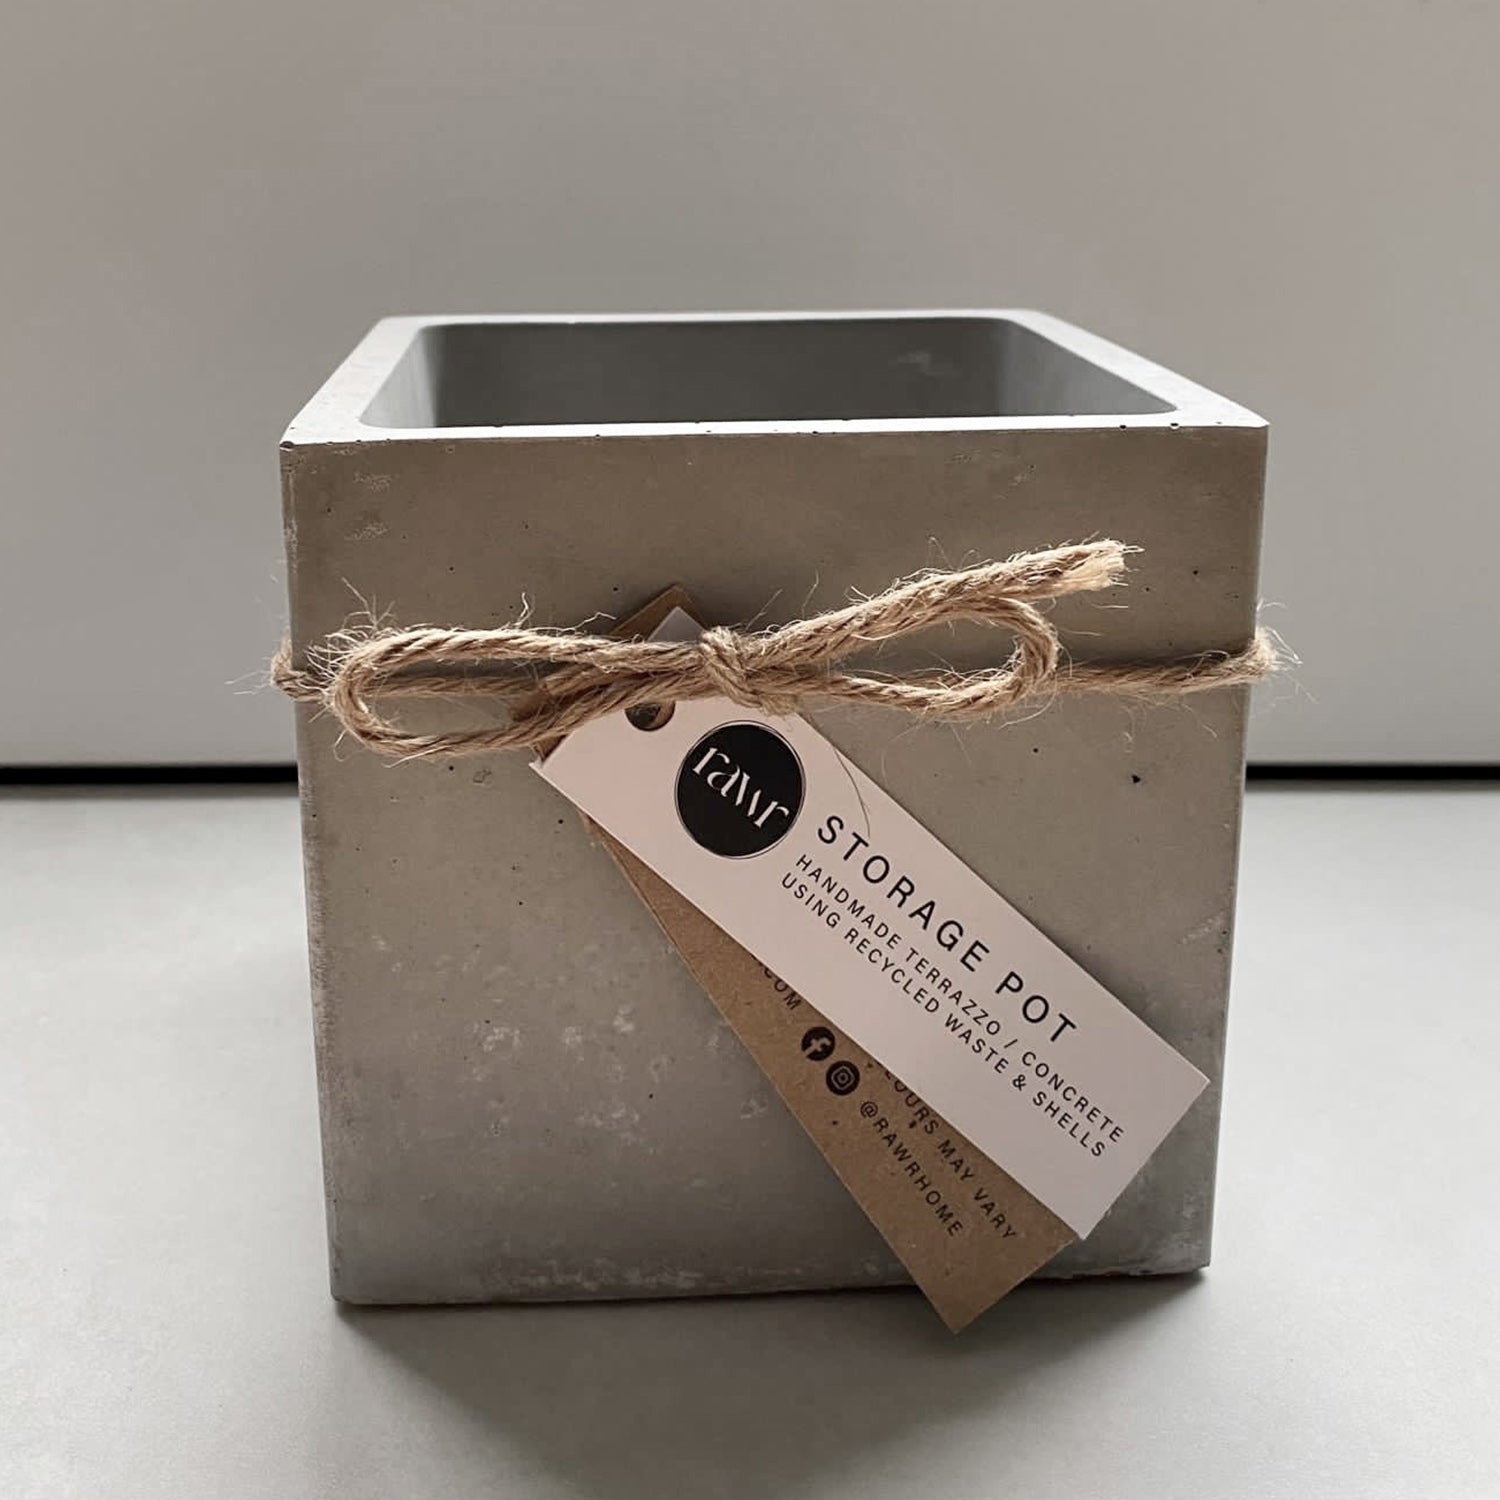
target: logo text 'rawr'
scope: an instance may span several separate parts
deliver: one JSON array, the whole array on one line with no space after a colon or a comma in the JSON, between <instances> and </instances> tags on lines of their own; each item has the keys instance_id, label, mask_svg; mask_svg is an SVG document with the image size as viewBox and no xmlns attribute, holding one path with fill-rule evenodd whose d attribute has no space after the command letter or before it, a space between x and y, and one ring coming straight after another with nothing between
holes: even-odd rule
<instances>
[{"instance_id":1,"label":"logo text 'rawr'","mask_svg":"<svg viewBox=\"0 0 1500 1500\"><path fill-rule=\"evenodd\" d=\"M676 781L676 807L684 829L698 845L725 858L741 858L762 853L780 841L795 823L804 802L805 780L800 760L786 739L763 724L746 721L721 725L699 739L680 764Z\"/></svg>"},{"instance_id":2,"label":"logo text 'rawr'","mask_svg":"<svg viewBox=\"0 0 1500 1500\"><path fill-rule=\"evenodd\" d=\"M748 772L718 747L711 745L693 766L693 774L701 776L708 786L745 813L758 828L764 828L770 818L777 815L790 820L792 810L754 785Z\"/></svg>"}]
</instances>

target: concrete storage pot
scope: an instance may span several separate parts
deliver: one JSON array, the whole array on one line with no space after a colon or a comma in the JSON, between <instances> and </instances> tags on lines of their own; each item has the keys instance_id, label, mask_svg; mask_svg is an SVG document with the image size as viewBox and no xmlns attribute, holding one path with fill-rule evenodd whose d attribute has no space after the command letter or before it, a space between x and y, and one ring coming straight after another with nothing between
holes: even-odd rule
<instances>
[{"instance_id":1,"label":"concrete storage pot","mask_svg":"<svg viewBox=\"0 0 1500 1500\"><path fill-rule=\"evenodd\" d=\"M672 581L689 587L705 620L775 622L836 605L923 565L963 563L1103 535L1141 546L1127 590L1061 603L1054 616L1075 659L1109 660L1240 649L1253 633L1266 426L1245 409L1084 332L1033 312L797 316L388 320L379 324L289 427L282 450L293 647L300 660L366 600L396 624L501 625L530 605L533 622L563 626L632 611ZM901 1268L703 996L607 853L520 754L393 764L339 739L336 723L298 708L314 1000L334 1294L355 1302L416 1302L651 1295L879 1285L905 1279ZM952 849L1214 1081L1096 1231L1053 1261L1048 1274L1185 1271L1208 1262L1247 692L1233 687L1164 705L1065 696L1038 713L957 730L874 709L818 712L819 727ZM976 629L887 650L885 667L993 664L1004 639Z\"/></svg>"}]
</instances>

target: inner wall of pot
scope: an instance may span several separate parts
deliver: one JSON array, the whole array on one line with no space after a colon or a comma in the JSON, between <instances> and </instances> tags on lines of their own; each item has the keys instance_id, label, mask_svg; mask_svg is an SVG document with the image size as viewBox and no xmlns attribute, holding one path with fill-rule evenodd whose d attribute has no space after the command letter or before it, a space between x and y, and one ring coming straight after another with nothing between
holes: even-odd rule
<instances>
[{"instance_id":1,"label":"inner wall of pot","mask_svg":"<svg viewBox=\"0 0 1500 1500\"><path fill-rule=\"evenodd\" d=\"M449 323L421 329L363 414L369 425L399 428L860 420L1157 413L1171 409L1167 403L1020 324L1002 318L944 317L567 323Z\"/></svg>"}]
</instances>

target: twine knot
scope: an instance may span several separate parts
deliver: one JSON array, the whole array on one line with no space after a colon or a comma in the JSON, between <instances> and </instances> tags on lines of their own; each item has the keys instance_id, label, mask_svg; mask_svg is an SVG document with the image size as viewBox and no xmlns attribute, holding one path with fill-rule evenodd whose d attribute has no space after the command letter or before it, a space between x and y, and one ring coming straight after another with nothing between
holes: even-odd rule
<instances>
[{"instance_id":1,"label":"twine knot","mask_svg":"<svg viewBox=\"0 0 1500 1500\"><path fill-rule=\"evenodd\" d=\"M1254 682L1277 668L1280 656L1268 632L1258 631L1246 647L1156 662L1077 664L1065 660L1056 629L1036 605L1068 595L1110 588L1122 580L1128 548L1116 541L1099 541L1024 554L963 569L923 572L840 609L754 633L716 626L692 642L634 641L516 624L493 629L344 630L309 652L300 666L285 642L273 662L272 680L293 698L323 707L357 741L381 753L406 756L459 755L544 746L607 713L718 696L771 715L792 714L810 700L829 699L896 708L949 721L983 719L1044 694L1089 691L1156 699ZM940 670L899 677L845 668L845 657L892 639L959 620L1004 628L1015 646L1001 666L970 672ZM506 710L506 722L496 727L424 734L410 732L378 711L377 700L389 697L443 698L481 694Z\"/></svg>"},{"instance_id":2,"label":"twine knot","mask_svg":"<svg viewBox=\"0 0 1500 1500\"><path fill-rule=\"evenodd\" d=\"M705 631L696 643L696 651L704 674L717 693L740 706L774 714L794 712L796 697L775 685L769 677L758 678L758 656L751 641L727 627L714 627Z\"/></svg>"}]
</instances>

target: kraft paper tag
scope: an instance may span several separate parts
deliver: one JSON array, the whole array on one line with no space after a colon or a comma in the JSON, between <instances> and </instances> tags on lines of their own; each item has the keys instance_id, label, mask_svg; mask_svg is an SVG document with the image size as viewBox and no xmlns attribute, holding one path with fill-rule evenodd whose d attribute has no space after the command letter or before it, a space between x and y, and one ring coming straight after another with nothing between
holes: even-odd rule
<instances>
[{"instance_id":1,"label":"kraft paper tag","mask_svg":"<svg viewBox=\"0 0 1500 1500\"><path fill-rule=\"evenodd\" d=\"M1076 1238L1067 1225L1021 1188L911 1091L669 885L601 830L600 835L691 971L839 1177L950 1329L962 1328Z\"/></svg>"},{"instance_id":2,"label":"kraft paper tag","mask_svg":"<svg viewBox=\"0 0 1500 1500\"><path fill-rule=\"evenodd\" d=\"M1202 1076L946 850L804 720L757 715L720 699L679 705L660 728L641 729L618 714L582 727L536 766L602 830L616 858L691 970L950 1327L961 1327L1074 1238L1088 1232L1205 1084ZM673 590L620 631L680 635L697 630Z\"/></svg>"}]
</instances>

